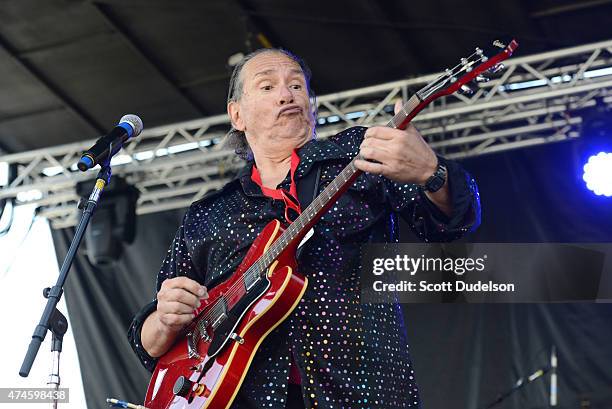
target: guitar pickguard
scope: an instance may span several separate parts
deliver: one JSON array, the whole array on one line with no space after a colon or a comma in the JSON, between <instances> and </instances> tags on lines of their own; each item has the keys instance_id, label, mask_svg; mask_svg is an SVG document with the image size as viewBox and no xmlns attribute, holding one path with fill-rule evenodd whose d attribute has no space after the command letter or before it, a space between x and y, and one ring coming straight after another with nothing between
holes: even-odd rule
<instances>
[{"instance_id":1,"label":"guitar pickguard","mask_svg":"<svg viewBox=\"0 0 612 409\"><path fill-rule=\"evenodd\" d=\"M241 319L251 305L255 303L267 290L270 286L270 281L267 279L263 279L251 288L247 294L230 310L226 312L227 318L215 329L211 344L207 351L207 355L212 358L218 354L232 339L231 335L233 334Z\"/></svg>"}]
</instances>

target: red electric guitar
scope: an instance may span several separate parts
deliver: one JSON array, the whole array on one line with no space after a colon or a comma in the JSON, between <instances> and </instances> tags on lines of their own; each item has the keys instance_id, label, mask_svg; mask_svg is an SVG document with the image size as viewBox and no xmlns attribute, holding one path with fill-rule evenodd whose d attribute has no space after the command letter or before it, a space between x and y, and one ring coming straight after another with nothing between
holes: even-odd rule
<instances>
[{"instance_id":1,"label":"red electric guitar","mask_svg":"<svg viewBox=\"0 0 612 409\"><path fill-rule=\"evenodd\" d=\"M224 409L231 406L259 346L268 334L289 316L305 293L308 280L297 272L295 253L298 245L324 213L347 189L361 173L354 165L353 159L343 170L312 202L293 223L284 229L279 220L274 220L265 227L255 240L237 271L226 281L209 290L209 297L196 312L197 316L187 328L185 333L164 356L160 358L147 390L145 406L151 409L182 408ZM497 41L493 43L497 54L490 58L479 48L453 68L447 70L432 82L413 95L387 126L403 130L411 119L434 99L456 92L474 80L481 80L485 72L498 72L502 67L500 62L508 58L519 45L513 40L506 44Z\"/></svg>"}]
</instances>

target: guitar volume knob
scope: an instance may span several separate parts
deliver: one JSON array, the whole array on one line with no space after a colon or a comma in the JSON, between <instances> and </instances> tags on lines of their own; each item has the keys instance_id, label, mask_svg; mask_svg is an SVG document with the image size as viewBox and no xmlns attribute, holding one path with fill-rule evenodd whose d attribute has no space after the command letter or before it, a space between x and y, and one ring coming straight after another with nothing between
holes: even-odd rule
<instances>
[{"instance_id":1,"label":"guitar volume knob","mask_svg":"<svg viewBox=\"0 0 612 409\"><path fill-rule=\"evenodd\" d=\"M177 396L186 398L190 393L194 383L192 382L184 376L180 376L176 381L173 387L173 393Z\"/></svg>"}]
</instances>

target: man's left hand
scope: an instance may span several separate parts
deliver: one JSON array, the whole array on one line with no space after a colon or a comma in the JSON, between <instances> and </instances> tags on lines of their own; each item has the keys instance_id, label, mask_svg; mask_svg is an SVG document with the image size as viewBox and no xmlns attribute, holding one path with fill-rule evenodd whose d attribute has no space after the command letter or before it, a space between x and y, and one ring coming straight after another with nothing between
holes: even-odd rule
<instances>
[{"instance_id":1,"label":"man's left hand","mask_svg":"<svg viewBox=\"0 0 612 409\"><path fill-rule=\"evenodd\" d=\"M381 175L400 183L412 183L423 185L435 172L438 164L438 160L434 152L413 125L409 124L405 131L388 127L372 127L367 130L363 141L360 147L360 155L362 159L356 159L355 166L362 171ZM401 100L394 105L396 114L401 108ZM375 163L370 161L380 162Z\"/></svg>"},{"instance_id":2,"label":"man's left hand","mask_svg":"<svg viewBox=\"0 0 612 409\"><path fill-rule=\"evenodd\" d=\"M405 130L401 130L388 127L372 127L365 132L365 136L360 148L360 159L355 160L355 166L362 171L381 175L400 183L413 183L423 186L436 171L438 164L438 158L414 126L410 123ZM425 195L443 212L450 217L452 213L452 203L448 186L448 181L445 181L443 187L434 193L426 191ZM394 108L396 114L402 107L401 101L397 101Z\"/></svg>"}]
</instances>

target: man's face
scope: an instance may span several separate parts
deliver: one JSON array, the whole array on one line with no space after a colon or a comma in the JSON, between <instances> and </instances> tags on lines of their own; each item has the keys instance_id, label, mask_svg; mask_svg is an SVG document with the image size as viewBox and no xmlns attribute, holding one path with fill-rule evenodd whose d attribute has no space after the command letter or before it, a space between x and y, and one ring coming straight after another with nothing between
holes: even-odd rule
<instances>
[{"instance_id":1,"label":"man's face","mask_svg":"<svg viewBox=\"0 0 612 409\"><path fill-rule=\"evenodd\" d=\"M308 140L312 133L314 122L311 112L308 92L303 72L298 64L284 54L273 52L266 52L256 56L245 64L242 70L243 93L238 101L228 103L228 112L236 129L245 132L248 142L252 147L256 144L270 148L274 147L274 143L281 143L285 144L295 142L295 147L300 146Z\"/></svg>"}]
</instances>

